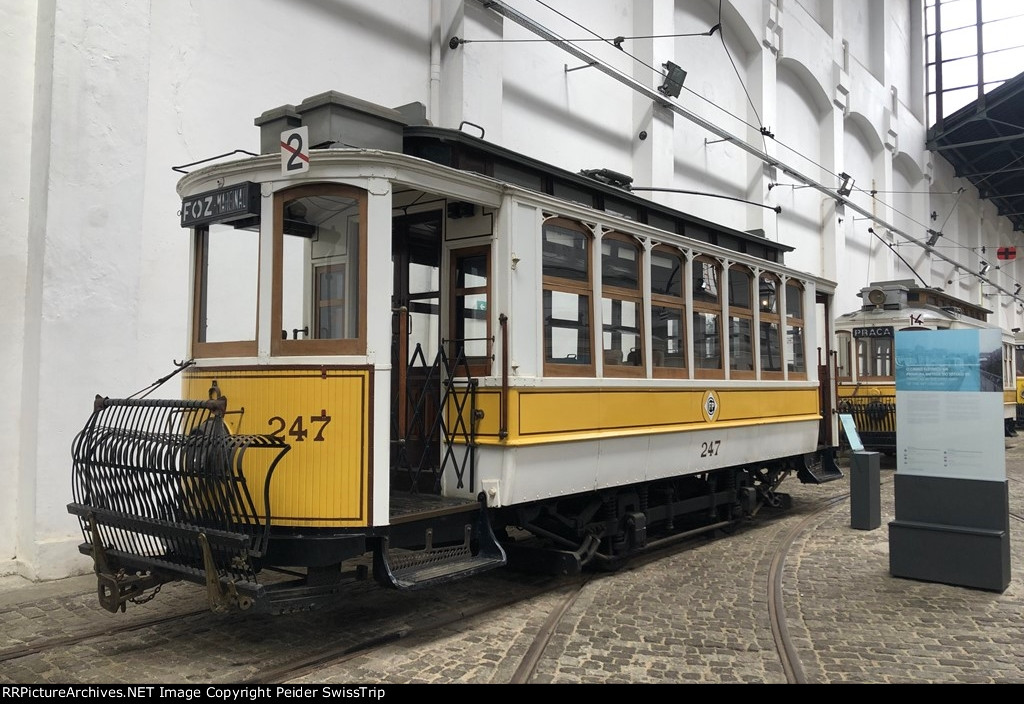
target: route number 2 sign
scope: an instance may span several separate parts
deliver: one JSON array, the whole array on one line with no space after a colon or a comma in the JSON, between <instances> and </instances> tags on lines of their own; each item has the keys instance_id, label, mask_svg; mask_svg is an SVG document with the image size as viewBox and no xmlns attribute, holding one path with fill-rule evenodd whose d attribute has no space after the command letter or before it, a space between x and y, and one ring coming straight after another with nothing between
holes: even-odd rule
<instances>
[{"instance_id":1,"label":"route number 2 sign","mask_svg":"<svg viewBox=\"0 0 1024 704\"><path fill-rule=\"evenodd\" d=\"M282 175L286 176L308 172L310 165L308 139L308 126L301 126L282 132L280 140Z\"/></svg>"}]
</instances>

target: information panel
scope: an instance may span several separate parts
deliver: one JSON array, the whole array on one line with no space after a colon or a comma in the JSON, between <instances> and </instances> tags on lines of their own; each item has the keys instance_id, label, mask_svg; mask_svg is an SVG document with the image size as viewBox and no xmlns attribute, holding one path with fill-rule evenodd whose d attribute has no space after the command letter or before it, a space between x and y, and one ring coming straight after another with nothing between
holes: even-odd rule
<instances>
[{"instance_id":1,"label":"information panel","mask_svg":"<svg viewBox=\"0 0 1024 704\"><path fill-rule=\"evenodd\" d=\"M1001 332L997 329L975 330L956 330L897 331L895 341L896 375L897 469L902 474L952 478L1005 481L1005 467Z\"/></svg>"}]
</instances>

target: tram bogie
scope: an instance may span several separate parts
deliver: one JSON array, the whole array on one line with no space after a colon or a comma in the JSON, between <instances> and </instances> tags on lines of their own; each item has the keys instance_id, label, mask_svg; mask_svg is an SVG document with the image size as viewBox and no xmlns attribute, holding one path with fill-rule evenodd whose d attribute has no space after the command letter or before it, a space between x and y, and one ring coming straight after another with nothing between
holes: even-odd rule
<instances>
[{"instance_id":1,"label":"tram bogie","mask_svg":"<svg viewBox=\"0 0 1024 704\"><path fill-rule=\"evenodd\" d=\"M620 185L556 169L460 132L428 126L411 111L396 112L330 92L298 106L313 143L307 169L291 175L277 152L201 167L181 179L182 223L192 243L190 359L175 370L185 398L179 401L101 398L73 448L74 502L68 507L83 525L82 552L94 558L104 607L117 612L167 581L182 580L205 586L212 608L288 611L329 602L352 579L370 579L400 590L428 587L509 564L567 572L621 561L675 535L733 527L765 507L786 508L790 499L778 487L790 474L812 484L839 479L830 346L834 283L785 267L786 246L708 222L637 197ZM380 121L386 143L354 143L350 134L323 133L317 112L327 104Z\"/></svg>"}]
</instances>

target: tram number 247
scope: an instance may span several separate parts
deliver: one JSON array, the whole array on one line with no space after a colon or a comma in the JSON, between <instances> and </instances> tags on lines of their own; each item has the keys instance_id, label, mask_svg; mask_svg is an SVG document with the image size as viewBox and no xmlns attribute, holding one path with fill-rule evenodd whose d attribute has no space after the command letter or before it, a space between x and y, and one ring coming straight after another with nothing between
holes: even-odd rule
<instances>
[{"instance_id":1,"label":"tram number 247","mask_svg":"<svg viewBox=\"0 0 1024 704\"><path fill-rule=\"evenodd\" d=\"M718 456L721 443L720 439L715 441L701 442L701 449L700 458Z\"/></svg>"},{"instance_id":2,"label":"tram number 247","mask_svg":"<svg viewBox=\"0 0 1024 704\"><path fill-rule=\"evenodd\" d=\"M270 435L279 440L285 441L290 437L293 441L298 442L306 441L311 431L316 434L310 439L315 442L321 442L325 440L324 431L331 421L333 416L328 415L326 410L322 410L320 415L312 415L308 417L308 428L307 424L307 418L301 415L296 416L290 423L283 417L277 416L272 417L268 420L268 424L271 428Z\"/></svg>"}]
</instances>

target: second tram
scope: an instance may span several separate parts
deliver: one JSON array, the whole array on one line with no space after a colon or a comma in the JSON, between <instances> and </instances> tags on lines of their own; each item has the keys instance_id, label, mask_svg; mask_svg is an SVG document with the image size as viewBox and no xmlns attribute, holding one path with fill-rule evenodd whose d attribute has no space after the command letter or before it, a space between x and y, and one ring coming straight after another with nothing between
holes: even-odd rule
<instances>
[{"instance_id":1,"label":"second tram","mask_svg":"<svg viewBox=\"0 0 1024 704\"><path fill-rule=\"evenodd\" d=\"M865 449L891 454L896 452L896 406L894 341L896 332L906 330L936 330L994 327L988 320L991 310L951 296L938 289L919 286L912 280L874 282L859 292L863 302L861 309L839 316L836 322L837 350L837 395L839 412L852 414ZM1015 434L1018 394L1014 370L1014 339L1005 329L1002 333L1004 435Z\"/></svg>"}]
</instances>

